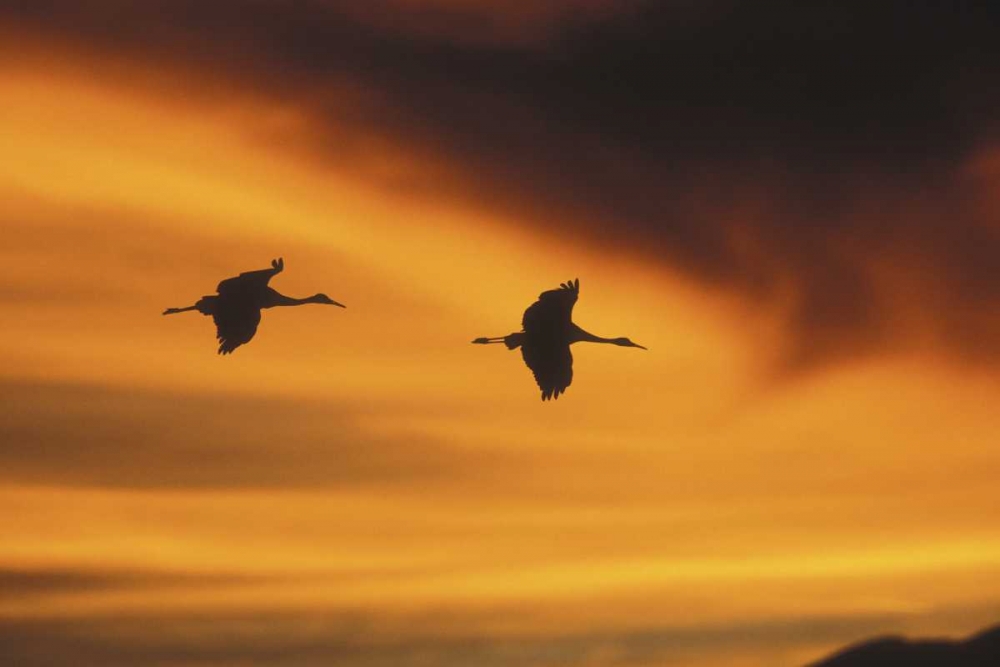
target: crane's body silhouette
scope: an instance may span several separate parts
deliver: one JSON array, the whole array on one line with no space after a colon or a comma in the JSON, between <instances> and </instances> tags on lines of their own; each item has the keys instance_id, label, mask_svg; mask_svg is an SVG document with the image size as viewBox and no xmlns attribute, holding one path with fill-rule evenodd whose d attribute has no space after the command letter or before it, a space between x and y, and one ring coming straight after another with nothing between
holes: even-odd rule
<instances>
[{"instance_id":1,"label":"crane's body silhouette","mask_svg":"<svg viewBox=\"0 0 1000 667\"><path fill-rule=\"evenodd\" d=\"M633 342L627 338L603 338L587 332L572 322L572 310L579 296L579 279L560 284L560 288L542 292L537 301L527 308L522 319L522 331L495 338L477 338L471 342L478 344L504 343L509 350L520 348L524 362L532 372L541 391L541 400L557 399L571 383L573 375L570 345L579 342L605 343L626 347L646 348Z\"/></svg>"},{"instance_id":2,"label":"crane's body silhouette","mask_svg":"<svg viewBox=\"0 0 1000 667\"><path fill-rule=\"evenodd\" d=\"M162 313L166 315L196 310L204 315L212 316L217 329L218 351L220 355L230 354L238 347L250 341L254 336L261 319L261 309L283 306L294 306L312 303L346 307L322 293L300 299L285 296L268 286L270 279L284 269L283 258L272 260L270 269L246 272L218 283L216 295L205 296L192 306L180 308L169 308Z\"/></svg>"}]
</instances>

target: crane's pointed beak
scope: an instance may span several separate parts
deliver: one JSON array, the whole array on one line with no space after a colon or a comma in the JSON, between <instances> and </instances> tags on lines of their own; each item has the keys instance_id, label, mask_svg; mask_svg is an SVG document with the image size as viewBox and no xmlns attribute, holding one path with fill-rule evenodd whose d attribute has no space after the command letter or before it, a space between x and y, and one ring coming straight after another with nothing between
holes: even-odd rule
<instances>
[{"instance_id":1,"label":"crane's pointed beak","mask_svg":"<svg viewBox=\"0 0 1000 667\"><path fill-rule=\"evenodd\" d=\"M335 301L331 299L330 301L330 305L334 305L342 308L346 308L346 306L345 305Z\"/></svg>"},{"instance_id":2,"label":"crane's pointed beak","mask_svg":"<svg viewBox=\"0 0 1000 667\"><path fill-rule=\"evenodd\" d=\"M643 350L649 350L646 347L635 343L632 343L632 346Z\"/></svg>"}]
</instances>

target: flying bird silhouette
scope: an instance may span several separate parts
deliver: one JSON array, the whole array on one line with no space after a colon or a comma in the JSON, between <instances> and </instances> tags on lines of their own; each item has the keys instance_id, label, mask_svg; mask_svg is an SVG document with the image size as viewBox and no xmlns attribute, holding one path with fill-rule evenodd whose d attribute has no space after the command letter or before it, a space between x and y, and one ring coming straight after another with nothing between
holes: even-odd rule
<instances>
[{"instance_id":1,"label":"flying bird silhouette","mask_svg":"<svg viewBox=\"0 0 1000 667\"><path fill-rule=\"evenodd\" d=\"M232 353L236 348L250 341L255 334L261 318L260 310L280 306L296 306L309 303L333 305L345 308L342 304L321 293L306 298L298 299L283 295L268 286L270 279L284 269L283 258L272 260L270 269L245 272L237 276L221 281L217 287L217 295L204 296L195 305L182 308L169 308L164 311L164 315L196 310L205 315L211 315L216 325L219 344L218 353L223 355Z\"/></svg>"},{"instance_id":2,"label":"flying bird silhouette","mask_svg":"<svg viewBox=\"0 0 1000 667\"><path fill-rule=\"evenodd\" d=\"M473 340L474 344L504 343L510 351L520 347L524 362L532 372L541 391L542 401L560 397L571 383L573 374L570 345L579 342L605 343L626 347L646 348L624 337L614 338L603 338L587 332L571 321L572 310L579 296L579 279L560 284L560 288L543 292L535 303L527 308L522 319L522 331L500 337L488 338L484 337Z\"/></svg>"}]
</instances>

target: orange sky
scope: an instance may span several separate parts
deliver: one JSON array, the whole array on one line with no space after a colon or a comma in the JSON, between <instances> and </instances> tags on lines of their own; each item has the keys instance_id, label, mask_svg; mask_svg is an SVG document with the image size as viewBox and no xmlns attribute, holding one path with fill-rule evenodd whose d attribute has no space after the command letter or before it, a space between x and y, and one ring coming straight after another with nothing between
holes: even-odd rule
<instances>
[{"instance_id":1,"label":"orange sky","mask_svg":"<svg viewBox=\"0 0 1000 667\"><path fill-rule=\"evenodd\" d=\"M787 343L784 303L753 304L646 259L512 220L509 212L390 187L425 166L388 142L365 145L366 164L312 159L308 118L259 95L171 95L170 80L35 57L0 70L0 194L5 242L0 247L2 450L0 576L11 584L0 597L0 622L29 638L70 621L87 629L95 655L169 655L184 648L240 662L282 655L287 664L402 665L798 665L856 638L889 631L965 633L1000 617L1000 536L997 495L1000 378L993 368L959 363L918 327L898 351L846 358L788 376L773 371ZM628 335L650 351L577 346L574 382L564 400L543 404L517 354L470 346L469 339L511 332L537 293L578 275L582 284L575 320L601 335ZM280 254L287 268L272 286L297 297L323 291L349 307L267 311L256 339L229 358L215 356L211 322L197 315L160 318L163 307L187 305L229 275L261 267ZM155 619L156 634L135 619Z\"/></svg>"}]
</instances>

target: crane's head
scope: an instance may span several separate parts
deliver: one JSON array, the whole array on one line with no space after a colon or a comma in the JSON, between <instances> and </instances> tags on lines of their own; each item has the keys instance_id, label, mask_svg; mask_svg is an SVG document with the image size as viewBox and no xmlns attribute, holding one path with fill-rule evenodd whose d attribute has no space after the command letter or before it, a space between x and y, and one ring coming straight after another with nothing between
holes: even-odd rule
<instances>
[{"instance_id":1,"label":"crane's head","mask_svg":"<svg viewBox=\"0 0 1000 667\"><path fill-rule=\"evenodd\" d=\"M639 349L647 350L647 348L643 346L633 342L627 337L621 337L619 338L612 339L612 343L619 346L641 348Z\"/></svg>"},{"instance_id":2,"label":"crane's head","mask_svg":"<svg viewBox=\"0 0 1000 667\"><path fill-rule=\"evenodd\" d=\"M326 295L321 293L312 296L311 300L315 303L338 306L339 307L346 308L346 306L340 303L335 301Z\"/></svg>"}]
</instances>

